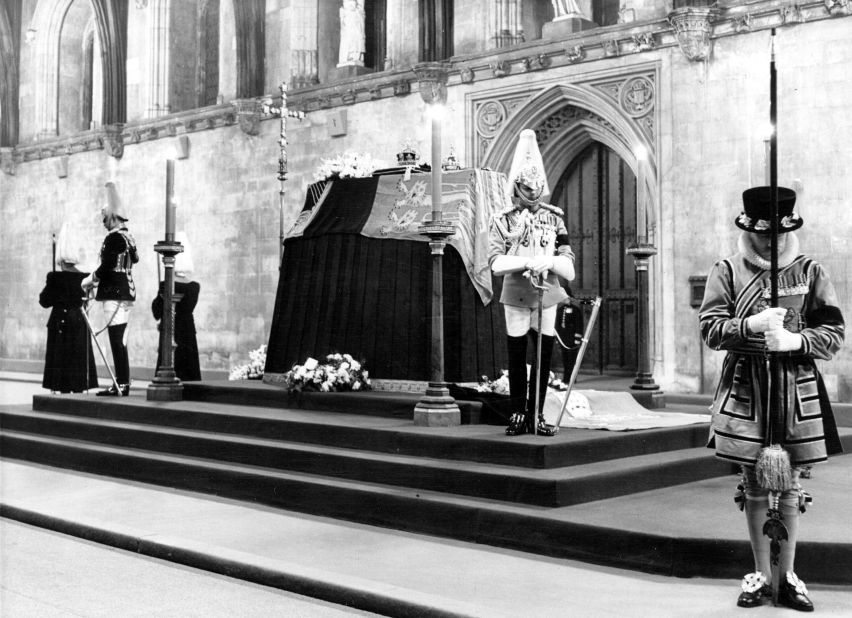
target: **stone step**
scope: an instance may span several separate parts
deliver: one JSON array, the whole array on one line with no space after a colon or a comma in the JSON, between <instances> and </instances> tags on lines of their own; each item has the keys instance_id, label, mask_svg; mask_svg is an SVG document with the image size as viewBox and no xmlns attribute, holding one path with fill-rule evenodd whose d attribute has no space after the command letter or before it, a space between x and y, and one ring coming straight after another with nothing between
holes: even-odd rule
<instances>
[{"instance_id":1,"label":"stone step","mask_svg":"<svg viewBox=\"0 0 852 618\"><path fill-rule=\"evenodd\" d=\"M445 460L461 460L529 468L553 468L703 446L707 438L707 425L703 424L628 432L616 432L563 429L553 438L529 436L506 437L502 426L470 425L438 429L413 426L410 420L376 416L190 401L152 403L137 395L124 398L94 398L83 395L61 396L37 396L33 398L33 409L39 412L152 425L180 429L195 429L268 439L283 439L289 441L404 455L430 457Z\"/></svg>"},{"instance_id":2,"label":"stone step","mask_svg":"<svg viewBox=\"0 0 852 618\"><path fill-rule=\"evenodd\" d=\"M7 411L0 413L0 426L4 432L16 432L122 448L244 464L280 471L303 473L436 491L482 498L553 507L575 504L728 474L732 467L716 459L707 448L688 448L547 469L534 469L467 461L389 453L213 432L71 416L41 412ZM27 455L28 459L37 460L39 452ZM108 475L110 470L93 470Z\"/></svg>"}]
</instances>

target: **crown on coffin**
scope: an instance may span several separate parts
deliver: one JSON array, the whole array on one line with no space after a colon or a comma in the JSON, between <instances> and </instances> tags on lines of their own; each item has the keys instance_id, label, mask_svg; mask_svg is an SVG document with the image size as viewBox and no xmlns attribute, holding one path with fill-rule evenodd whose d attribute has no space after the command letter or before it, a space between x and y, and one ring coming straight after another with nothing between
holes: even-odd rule
<instances>
[{"instance_id":1,"label":"crown on coffin","mask_svg":"<svg viewBox=\"0 0 852 618\"><path fill-rule=\"evenodd\" d=\"M419 153L411 146L409 142L406 143L402 150L397 155L397 163L401 166L417 166L419 159Z\"/></svg>"}]
</instances>

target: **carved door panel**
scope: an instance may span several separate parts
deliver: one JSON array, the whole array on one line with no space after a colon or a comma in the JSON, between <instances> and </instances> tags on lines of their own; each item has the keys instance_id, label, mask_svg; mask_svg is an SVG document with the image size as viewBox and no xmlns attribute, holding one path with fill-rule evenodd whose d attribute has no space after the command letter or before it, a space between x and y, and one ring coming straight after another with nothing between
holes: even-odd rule
<instances>
[{"instance_id":1,"label":"carved door panel","mask_svg":"<svg viewBox=\"0 0 852 618\"><path fill-rule=\"evenodd\" d=\"M602 306L582 364L582 371L624 375L634 373L637 367L637 289L633 259L625 252L635 234L636 179L631 169L607 146L594 142L573 160L553 190L551 201L565 212L565 221L575 256L576 279L570 284L574 295L581 298L603 297ZM587 307L585 324L591 311Z\"/></svg>"}]
</instances>

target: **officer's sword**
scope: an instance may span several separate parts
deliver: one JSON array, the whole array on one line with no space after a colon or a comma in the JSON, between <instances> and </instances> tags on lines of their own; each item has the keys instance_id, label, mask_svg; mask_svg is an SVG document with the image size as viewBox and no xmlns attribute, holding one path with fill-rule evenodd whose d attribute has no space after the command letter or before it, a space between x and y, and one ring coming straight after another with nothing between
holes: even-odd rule
<instances>
[{"instance_id":1,"label":"officer's sword","mask_svg":"<svg viewBox=\"0 0 852 618\"><path fill-rule=\"evenodd\" d=\"M543 298L544 292L548 286L544 281L544 274L537 275L531 273L530 282L537 291L538 295L537 315L538 321L536 355L536 361L534 366L537 374L529 378L535 381L535 386L534 415L532 420L533 434L537 436L538 422L541 398L540 391L542 387L541 372L542 341L543 337L542 327L543 311ZM547 386L547 380L545 380L545 393Z\"/></svg>"},{"instance_id":2,"label":"officer's sword","mask_svg":"<svg viewBox=\"0 0 852 618\"><path fill-rule=\"evenodd\" d=\"M565 396L558 418L557 418L554 431L558 433L560 426L561 420L567 407L571 391L577 378L582 360L590 338L591 333L596 321L602 301L601 297L596 297L592 302L592 312L583 336L569 381Z\"/></svg>"},{"instance_id":3,"label":"officer's sword","mask_svg":"<svg viewBox=\"0 0 852 618\"><path fill-rule=\"evenodd\" d=\"M85 309L81 305L80 310L92 338L109 373L110 377L117 392L118 396L123 396L122 390L118 383L115 375L98 340Z\"/></svg>"}]
</instances>

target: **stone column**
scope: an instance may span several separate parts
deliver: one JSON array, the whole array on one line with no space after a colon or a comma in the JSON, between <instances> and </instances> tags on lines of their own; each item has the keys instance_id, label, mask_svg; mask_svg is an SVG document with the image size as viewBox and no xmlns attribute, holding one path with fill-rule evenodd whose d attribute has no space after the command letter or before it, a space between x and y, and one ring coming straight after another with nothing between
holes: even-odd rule
<instances>
[{"instance_id":1,"label":"stone column","mask_svg":"<svg viewBox=\"0 0 852 618\"><path fill-rule=\"evenodd\" d=\"M494 41L494 47L501 48L516 45L524 41L524 36L521 13L521 0L493 0L490 39Z\"/></svg>"},{"instance_id":2,"label":"stone column","mask_svg":"<svg viewBox=\"0 0 852 618\"><path fill-rule=\"evenodd\" d=\"M148 15L148 72L145 114L147 118L156 118L170 113L169 94L170 64L170 49L169 45L170 29L169 2L163 0L154 0L149 4Z\"/></svg>"},{"instance_id":3,"label":"stone column","mask_svg":"<svg viewBox=\"0 0 852 618\"><path fill-rule=\"evenodd\" d=\"M418 10L417 3L410 0L387 0L386 30L387 34L387 56L383 61L385 70L400 68L410 68L418 61Z\"/></svg>"},{"instance_id":4,"label":"stone column","mask_svg":"<svg viewBox=\"0 0 852 618\"><path fill-rule=\"evenodd\" d=\"M290 54L290 88L297 89L319 84L318 69L317 26L318 7L317 0L293 0L291 7L290 39L292 43Z\"/></svg>"}]
</instances>

